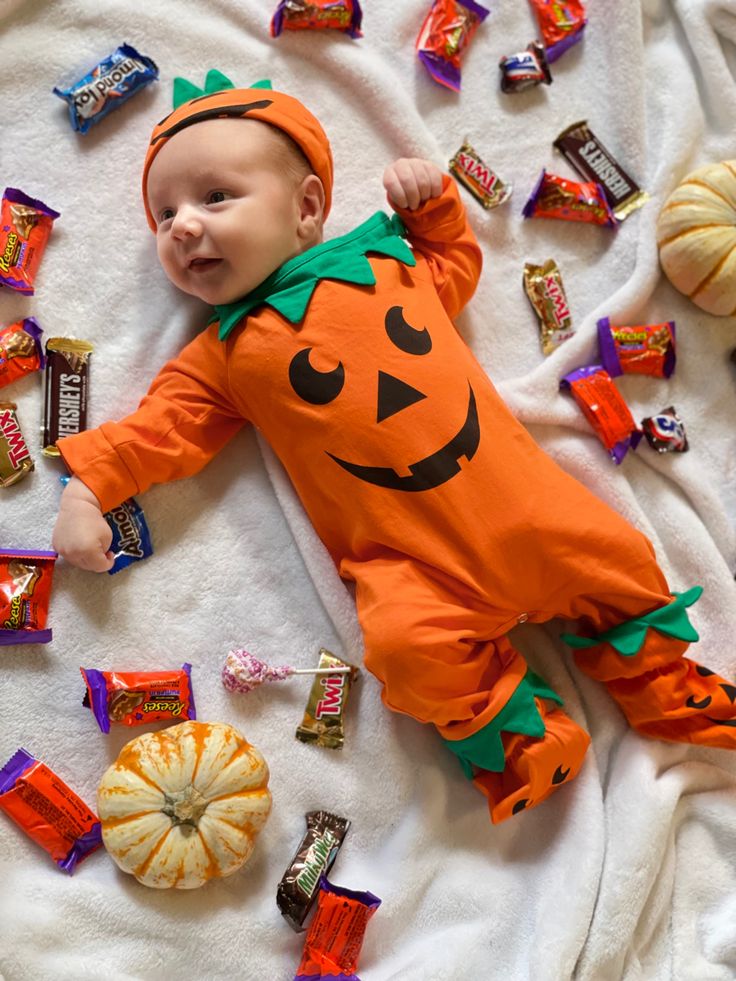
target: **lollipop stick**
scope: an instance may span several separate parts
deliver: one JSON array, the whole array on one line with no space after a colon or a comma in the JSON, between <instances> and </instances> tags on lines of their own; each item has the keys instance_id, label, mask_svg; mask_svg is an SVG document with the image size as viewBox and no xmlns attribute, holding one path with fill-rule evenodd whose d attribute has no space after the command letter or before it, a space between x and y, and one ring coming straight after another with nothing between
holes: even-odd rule
<instances>
[{"instance_id":1,"label":"lollipop stick","mask_svg":"<svg viewBox=\"0 0 736 981\"><path fill-rule=\"evenodd\" d=\"M307 669L294 669L291 673L300 675L303 674L326 674L345 673L349 673L353 668L346 666L344 667L325 668Z\"/></svg>"}]
</instances>

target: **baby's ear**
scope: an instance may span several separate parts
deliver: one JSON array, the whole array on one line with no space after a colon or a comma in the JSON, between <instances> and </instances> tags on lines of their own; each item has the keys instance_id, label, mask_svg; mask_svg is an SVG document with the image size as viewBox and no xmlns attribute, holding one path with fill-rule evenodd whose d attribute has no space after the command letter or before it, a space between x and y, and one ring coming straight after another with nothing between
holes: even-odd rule
<instances>
[{"instance_id":1,"label":"baby's ear","mask_svg":"<svg viewBox=\"0 0 736 981\"><path fill-rule=\"evenodd\" d=\"M323 221L325 201L325 192L321 181L315 174L309 174L301 183L298 188L299 220L298 234L301 239L308 240L314 237L315 232L321 231Z\"/></svg>"}]
</instances>

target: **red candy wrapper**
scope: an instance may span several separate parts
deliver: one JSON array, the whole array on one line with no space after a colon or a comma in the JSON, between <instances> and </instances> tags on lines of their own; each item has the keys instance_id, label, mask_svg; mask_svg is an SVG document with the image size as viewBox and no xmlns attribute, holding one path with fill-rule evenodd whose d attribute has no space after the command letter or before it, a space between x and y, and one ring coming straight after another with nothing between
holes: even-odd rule
<instances>
[{"instance_id":1,"label":"red candy wrapper","mask_svg":"<svg viewBox=\"0 0 736 981\"><path fill-rule=\"evenodd\" d=\"M522 212L525 218L542 218L578 221L616 227L617 223L601 186L594 182L580 183L543 171Z\"/></svg>"},{"instance_id":2,"label":"red candy wrapper","mask_svg":"<svg viewBox=\"0 0 736 981\"><path fill-rule=\"evenodd\" d=\"M597 325L602 365L612 377L624 374L639 374L665 378L670 377L675 369L676 359L675 322L671 321L652 325L626 326L612 326L608 317L597 320Z\"/></svg>"},{"instance_id":3,"label":"red candy wrapper","mask_svg":"<svg viewBox=\"0 0 736 981\"><path fill-rule=\"evenodd\" d=\"M461 83L460 65L462 52L468 46L481 22L488 16L489 11L473 0L434 0L417 37L416 48L419 59L434 80L454 91L460 91Z\"/></svg>"},{"instance_id":4,"label":"red candy wrapper","mask_svg":"<svg viewBox=\"0 0 736 981\"><path fill-rule=\"evenodd\" d=\"M599 438L616 464L620 464L629 449L635 449L642 437L643 433L634 420L628 407L607 371L598 364L579 368L563 377L559 387L570 391Z\"/></svg>"},{"instance_id":5,"label":"red candy wrapper","mask_svg":"<svg viewBox=\"0 0 736 981\"><path fill-rule=\"evenodd\" d=\"M501 71L501 90L505 93L515 93L540 84L551 85L552 79L544 47L540 42L534 41L523 51L503 57L498 64Z\"/></svg>"},{"instance_id":6,"label":"red candy wrapper","mask_svg":"<svg viewBox=\"0 0 736 981\"><path fill-rule=\"evenodd\" d=\"M354 891L333 885L323 875L320 882L317 910L306 937L304 951L294 981L360 981L355 972L367 924L381 903L380 899L369 892Z\"/></svg>"},{"instance_id":7,"label":"red candy wrapper","mask_svg":"<svg viewBox=\"0 0 736 981\"><path fill-rule=\"evenodd\" d=\"M333 29L342 31L354 38L359 38L363 35L361 31L362 11L358 0L281 0L273 16L270 27L271 36L276 37L284 30L318 29Z\"/></svg>"},{"instance_id":8,"label":"red candy wrapper","mask_svg":"<svg viewBox=\"0 0 736 981\"><path fill-rule=\"evenodd\" d=\"M0 646L27 643L48 643L52 638L52 631L45 628L47 619L53 572L57 553L52 551L0 550Z\"/></svg>"},{"instance_id":9,"label":"red candy wrapper","mask_svg":"<svg viewBox=\"0 0 736 981\"><path fill-rule=\"evenodd\" d=\"M111 722L135 726L166 720L184 721L197 718L191 683L191 664L185 663L180 670L147 672L102 672L95 669L80 669L87 688L83 703L86 707L91 708L102 732L109 733Z\"/></svg>"},{"instance_id":10,"label":"red candy wrapper","mask_svg":"<svg viewBox=\"0 0 736 981\"><path fill-rule=\"evenodd\" d=\"M583 30L587 22L584 4L579 0L529 0L535 11L546 50L547 60L552 63L569 48L581 39Z\"/></svg>"},{"instance_id":11,"label":"red candy wrapper","mask_svg":"<svg viewBox=\"0 0 736 981\"><path fill-rule=\"evenodd\" d=\"M45 359L41 337L43 332L35 319L30 317L0 329L0 388L33 372L45 368Z\"/></svg>"},{"instance_id":12,"label":"red candy wrapper","mask_svg":"<svg viewBox=\"0 0 736 981\"><path fill-rule=\"evenodd\" d=\"M62 870L72 875L76 865L103 844L99 819L73 791L49 768L20 748L0 770L0 807L28 836L45 850Z\"/></svg>"},{"instance_id":13,"label":"red candy wrapper","mask_svg":"<svg viewBox=\"0 0 736 981\"><path fill-rule=\"evenodd\" d=\"M16 188L5 188L0 213L0 283L24 294L33 294L35 277L55 219L61 215L40 201L32 198Z\"/></svg>"}]
</instances>

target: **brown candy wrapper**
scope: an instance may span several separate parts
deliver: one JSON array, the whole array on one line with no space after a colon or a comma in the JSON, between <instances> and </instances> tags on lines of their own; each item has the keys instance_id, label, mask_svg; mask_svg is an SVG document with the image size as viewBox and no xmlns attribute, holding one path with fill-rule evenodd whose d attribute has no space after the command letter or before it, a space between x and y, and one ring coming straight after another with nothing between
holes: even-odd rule
<instances>
[{"instance_id":1,"label":"brown candy wrapper","mask_svg":"<svg viewBox=\"0 0 736 981\"><path fill-rule=\"evenodd\" d=\"M15 403L9 402L0 402L0 487L7 487L24 478L34 467L27 445L19 426L16 411L17 407Z\"/></svg>"},{"instance_id":2,"label":"brown candy wrapper","mask_svg":"<svg viewBox=\"0 0 736 981\"><path fill-rule=\"evenodd\" d=\"M351 685L357 679L359 672L357 668L338 658L323 647L319 653L318 668L351 668L350 672L316 675L313 683L302 723L296 730L295 737L301 741L339 750L344 745L344 713Z\"/></svg>"},{"instance_id":3,"label":"brown candy wrapper","mask_svg":"<svg viewBox=\"0 0 736 981\"><path fill-rule=\"evenodd\" d=\"M523 276L524 287L531 304L539 320L541 346L544 354L549 355L563 342L573 336L574 330L559 268L552 258L541 266L530 263L525 264Z\"/></svg>"},{"instance_id":4,"label":"brown candy wrapper","mask_svg":"<svg viewBox=\"0 0 736 981\"><path fill-rule=\"evenodd\" d=\"M579 174L591 181L599 183L617 220L622 221L633 211L642 206L650 196L639 187L592 132L589 127L587 121L580 121L566 128L555 140L553 144L566 158Z\"/></svg>"},{"instance_id":5,"label":"brown candy wrapper","mask_svg":"<svg viewBox=\"0 0 736 981\"><path fill-rule=\"evenodd\" d=\"M46 372L44 419L42 434L42 453L50 457L57 457L61 454L55 444L58 439L79 433L87 428L87 408L89 377L89 362L93 347L89 342L72 338L53 337L48 340L46 346L47 365Z\"/></svg>"},{"instance_id":6,"label":"brown candy wrapper","mask_svg":"<svg viewBox=\"0 0 736 981\"><path fill-rule=\"evenodd\" d=\"M306 813L307 830L277 888L277 904L281 913L294 930L301 931L308 913L317 898L321 876L327 874L332 866L350 825L350 821L324 810Z\"/></svg>"},{"instance_id":7,"label":"brown candy wrapper","mask_svg":"<svg viewBox=\"0 0 736 981\"><path fill-rule=\"evenodd\" d=\"M494 208L503 203L510 197L512 190L511 184L503 182L479 156L473 147L466 140L449 163L449 171L462 184L467 188L470 192L482 205L486 209Z\"/></svg>"}]
</instances>

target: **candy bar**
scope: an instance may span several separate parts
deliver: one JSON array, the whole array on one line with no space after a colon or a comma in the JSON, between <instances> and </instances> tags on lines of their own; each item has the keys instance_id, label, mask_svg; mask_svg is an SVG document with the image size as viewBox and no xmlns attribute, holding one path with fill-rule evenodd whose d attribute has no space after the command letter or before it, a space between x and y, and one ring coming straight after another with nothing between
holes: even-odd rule
<instances>
[{"instance_id":1,"label":"candy bar","mask_svg":"<svg viewBox=\"0 0 736 981\"><path fill-rule=\"evenodd\" d=\"M654 416L643 419L641 424L647 441L651 447L661 453L670 452L687 452L689 447L685 428L674 407L670 406Z\"/></svg>"},{"instance_id":2,"label":"candy bar","mask_svg":"<svg viewBox=\"0 0 736 981\"><path fill-rule=\"evenodd\" d=\"M564 341L573 336L574 331L560 271L555 261L550 259L541 266L530 263L525 264L523 276L524 287L531 304L539 319L541 344L544 355L549 355Z\"/></svg>"},{"instance_id":3,"label":"candy bar","mask_svg":"<svg viewBox=\"0 0 736 981\"><path fill-rule=\"evenodd\" d=\"M341 749L344 743L344 715L351 685L358 677L358 669L338 658L324 648L320 650L318 668L351 668L349 672L337 672L315 676L302 722L296 731L296 739L332 749Z\"/></svg>"},{"instance_id":4,"label":"candy bar","mask_svg":"<svg viewBox=\"0 0 736 981\"><path fill-rule=\"evenodd\" d=\"M68 89L54 87L53 92L68 103L71 124L75 130L83 134L113 110L119 107L143 88L158 78L158 68L152 59L141 54L129 44L123 44L89 71L86 75Z\"/></svg>"},{"instance_id":5,"label":"candy bar","mask_svg":"<svg viewBox=\"0 0 736 981\"><path fill-rule=\"evenodd\" d=\"M94 669L80 669L87 688L83 705L91 709L102 732L109 733L111 721L128 726L136 726L172 719L180 722L196 718L196 711L191 684L191 664L185 663L180 670L144 672L104 672Z\"/></svg>"},{"instance_id":6,"label":"candy bar","mask_svg":"<svg viewBox=\"0 0 736 981\"><path fill-rule=\"evenodd\" d=\"M47 365L46 369L44 419L42 434L42 453L50 457L57 457L61 454L55 444L59 438L79 433L87 428L87 407L89 376L89 360L94 347L86 341L70 338L55 337L48 340L46 346Z\"/></svg>"},{"instance_id":7,"label":"candy bar","mask_svg":"<svg viewBox=\"0 0 736 981\"><path fill-rule=\"evenodd\" d=\"M20 428L17 417L17 407L15 403L9 402L0 402L0 487L7 487L19 481L35 468L29 450Z\"/></svg>"},{"instance_id":8,"label":"candy bar","mask_svg":"<svg viewBox=\"0 0 736 981\"><path fill-rule=\"evenodd\" d=\"M642 436L642 431L636 424L629 409L610 376L601 366L592 365L579 368L563 377L560 383L561 388L571 393L611 457L616 464L621 464L628 450L636 448Z\"/></svg>"},{"instance_id":9,"label":"candy bar","mask_svg":"<svg viewBox=\"0 0 736 981\"><path fill-rule=\"evenodd\" d=\"M450 173L457 178L486 209L494 208L508 200L512 191L512 184L503 182L479 156L472 146L466 140L449 162Z\"/></svg>"},{"instance_id":10,"label":"candy bar","mask_svg":"<svg viewBox=\"0 0 736 981\"><path fill-rule=\"evenodd\" d=\"M624 374L641 374L656 377L669 378L672 374L676 365L675 322L671 321L650 325L626 326L612 326L609 317L598 319L597 325L602 365L612 377Z\"/></svg>"},{"instance_id":11,"label":"candy bar","mask_svg":"<svg viewBox=\"0 0 736 981\"><path fill-rule=\"evenodd\" d=\"M331 884L323 874L320 883L317 910L307 933L303 954L294 981L360 981L355 972L367 924L382 902L378 897L367 891L355 891Z\"/></svg>"},{"instance_id":12,"label":"candy bar","mask_svg":"<svg viewBox=\"0 0 736 981\"><path fill-rule=\"evenodd\" d=\"M154 553L150 533L143 510L134 499L130 498L104 514L105 519L113 531L113 536L110 548L114 559L113 565L107 573L113 575L137 561L143 560Z\"/></svg>"},{"instance_id":13,"label":"candy bar","mask_svg":"<svg viewBox=\"0 0 736 981\"><path fill-rule=\"evenodd\" d=\"M634 181L590 130L586 121L580 121L566 128L556 139L553 144L565 157L579 174L589 180L600 184L616 219L621 221L637 208L642 206L649 197Z\"/></svg>"},{"instance_id":14,"label":"candy bar","mask_svg":"<svg viewBox=\"0 0 736 981\"><path fill-rule=\"evenodd\" d=\"M45 359L41 339L43 331L34 318L29 317L0 329L0 388L18 379L45 367Z\"/></svg>"},{"instance_id":15,"label":"candy bar","mask_svg":"<svg viewBox=\"0 0 736 981\"><path fill-rule=\"evenodd\" d=\"M553 62L582 38L583 30L587 22L584 4L579 0L566 0L562 3L557 0L530 0L536 13L546 51L547 61Z\"/></svg>"},{"instance_id":16,"label":"candy bar","mask_svg":"<svg viewBox=\"0 0 736 981\"><path fill-rule=\"evenodd\" d=\"M45 850L63 871L72 874L77 864L102 845L101 826L96 814L48 767L20 748L0 770L0 807L28 836Z\"/></svg>"},{"instance_id":17,"label":"candy bar","mask_svg":"<svg viewBox=\"0 0 736 981\"><path fill-rule=\"evenodd\" d=\"M362 18L362 12L359 0L282 0L278 4L270 25L271 36L276 37L284 30L319 29L332 29L344 32L354 38L360 38L362 34L360 29Z\"/></svg>"},{"instance_id":18,"label":"candy bar","mask_svg":"<svg viewBox=\"0 0 736 981\"><path fill-rule=\"evenodd\" d=\"M566 179L543 170L522 212L525 218L535 218L558 219L598 224L615 228L617 223L602 189L597 183L592 182L580 183Z\"/></svg>"},{"instance_id":19,"label":"candy bar","mask_svg":"<svg viewBox=\"0 0 736 981\"><path fill-rule=\"evenodd\" d=\"M416 43L418 58L435 81L455 91L459 91L461 86L460 66L462 53L468 46L480 24L488 15L490 11L473 0L433 0L432 5L420 29Z\"/></svg>"},{"instance_id":20,"label":"candy bar","mask_svg":"<svg viewBox=\"0 0 736 981\"><path fill-rule=\"evenodd\" d=\"M277 888L277 904L283 916L296 931L302 930L304 922L317 896L320 877L330 871L350 825L350 821L324 810L306 813L307 830Z\"/></svg>"},{"instance_id":21,"label":"candy bar","mask_svg":"<svg viewBox=\"0 0 736 981\"><path fill-rule=\"evenodd\" d=\"M4 191L0 213L0 284L24 294L33 294L35 279L54 221L61 215L40 201L31 197L19 189L8 187Z\"/></svg>"},{"instance_id":22,"label":"candy bar","mask_svg":"<svg viewBox=\"0 0 736 981\"><path fill-rule=\"evenodd\" d=\"M552 83L552 76L548 66L544 46L537 40L528 45L524 51L506 56L500 59L499 66L501 73L501 90L505 93L516 93L541 84L548 85Z\"/></svg>"},{"instance_id":23,"label":"candy bar","mask_svg":"<svg viewBox=\"0 0 736 981\"><path fill-rule=\"evenodd\" d=\"M46 628L54 565L58 553L52 551L38 551L7 549L0 549L0 646L27 643L48 643L52 638L52 631Z\"/></svg>"}]
</instances>

